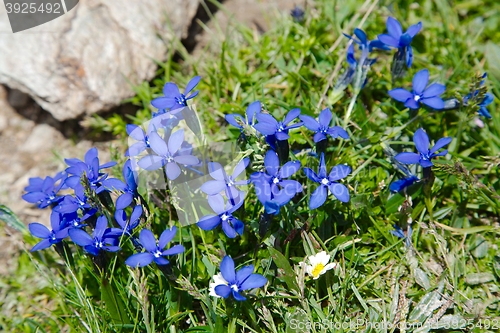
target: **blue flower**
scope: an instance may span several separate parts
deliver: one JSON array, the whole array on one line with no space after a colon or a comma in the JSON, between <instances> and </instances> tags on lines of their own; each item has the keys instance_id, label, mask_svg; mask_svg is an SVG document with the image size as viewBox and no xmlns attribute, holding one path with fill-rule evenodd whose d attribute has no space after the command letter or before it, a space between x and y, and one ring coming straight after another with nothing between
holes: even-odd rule
<instances>
[{"instance_id":1,"label":"blue flower","mask_svg":"<svg viewBox=\"0 0 500 333\"><path fill-rule=\"evenodd\" d=\"M59 203L63 198L63 196L58 196L57 193L65 187L66 174L59 171L54 178L50 177L43 179L39 177L29 179L29 185L25 189L28 193L24 194L22 197L24 200L30 203L37 204L40 209L46 208L51 205Z\"/></svg>"},{"instance_id":2,"label":"blue flower","mask_svg":"<svg viewBox=\"0 0 500 333\"><path fill-rule=\"evenodd\" d=\"M391 49L379 40L378 39L370 41L368 39L366 33L362 30L358 28L354 28L354 34L356 37L348 35L344 33L344 36L348 38L353 40L359 46L360 50L367 50L368 52L372 52L374 48L376 48L384 50L388 50Z\"/></svg>"},{"instance_id":3,"label":"blue flower","mask_svg":"<svg viewBox=\"0 0 500 333\"><path fill-rule=\"evenodd\" d=\"M87 202L88 200L84 193L84 189L81 184L77 184L74 189L74 195L65 195L62 201L60 201L58 205L53 209L62 214L69 214L77 212L80 210L86 211L92 208L90 204Z\"/></svg>"},{"instance_id":4,"label":"blue flower","mask_svg":"<svg viewBox=\"0 0 500 333\"><path fill-rule=\"evenodd\" d=\"M81 213L75 211L70 213L65 214L61 214L61 223L64 223L65 226L73 228L82 228L86 226L86 224L84 224L85 220L93 216L97 213L97 209L93 208L92 208L85 210Z\"/></svg>"},{"instance_id":5,"label":"blue flower","mask_svg":"<svg viewBox=\"0 0 500 333\"><path fill-rule=\"evenodd\" d=\"M394 225L394 230L391 230L390 233L398 238L403 239L405 239L405 245L408 247L412 246L411 245L411 241L412 229L410 225L408 225L407 233L406 236L404 232L398 225Z\"/></svg>"},{"instance_id":6,"label":"blue flower","mask_svg":"<svg viewBox=\"0 0 500 333\"><path fill-rule=\"evenodd\" d=\"M201 76L196 76L190 80L185 89L184 94L180 93L179 89L177 85L171 82L165 84L163 90L164 97L156 98L150 102L155 108L160 109L167 109L174 110L182 108L187 106L187 101L198 95L198 91L190 94L193 89L197 86L201 79Z\"/></svg>"},{"instance_id":7,"label":"blue flower","mask_svg":"<svg viewBox=\"0 0 500 333\"><path fill-rule=\"evenodd\" d=\"M129 206L132 202L134 198L138 196L137 189L138 185L137 184L136 175L132 168L131 161L127 160L124 165L122 172L125 182L115 178L109 178L103 181L102 186L109 190L113 189L118 190L124 192L117 198L115 206L116 210L122 210Z\"/></svg>"},{"instance_id":8,"label":"blue flower","mask_svg":"<svg viewBox=\"0 0 500 333\"><path fill-rule=\"evenodd\" d=\"M242 268L237 272L235 270L234 262L232 258L228 256L225 256L222 261L220 267L221 274L223 279L217 279L219 284L212 287L215 294L220 297L227 298L232 294L235 300L240 301L246 300L246 297L240 294L241 291L262 287L267 283L267 279L263 276L259 274L253 273L254 269L253 265L246 266Z\"/></svg>"},{"instance_id":9,"label":"blue flower","mask_svg":"<svg viewBox=\"0 0 500 333\"><path fill-rule=\"evenodd\" d=\"M444 93L445 89L445 85L434 83L427 87L427 85L429 78L429 73L427 69L424 69L415 74L412 81L413 91L410 92L402 88L397 88L389 91L389 95L394 99L398 101L403 102L405 106L411 109L418 109L422 103L434 109L439 110L444 109L444 101L438 96Z\"/></svg>"},{"instance_id":10,"label":"blue flower","mask_svg":"<svg viewBox=\"0 0 500 333\"><path fill-rule=\"evenodd\" d=\"M313 118L309 116L305 115L301 115L300 118L303 122L305 127L310 130L315 132L314 139L314 143L327 139L327 135L329 135L334 139L338 138L339 136L344 139L350 139L348 134L341 126L337 126L329 127L332 119L332 113L328 107L321 112L317 121Z\"/></svg>"},{"instance_id":11,"label":"blue flower","mask_svg":"<svg viewBox=\"0 0 500 333\"><path fill-rule=\"evenodd\" d=\"M88 179L91 188L98 193L102 192L104 189L101 185L102 181L107 178L107 174L99 172L101 169L108 168L116 165L116 162L110 162L100 165L99 161L97 148L94 147L88 150L85 155L84 161L75 158L69 159L65 159L65 161L69 167L65 171L71 176L66 179L65 184L70 187L74 188L80 185L80 179L84 173Z\"/></svg>"},{"instance_id":12,"label":"blue flower","mask_svg":"<svg viewBox=\"0 0 500 333\"><path fill-rule=\"evenodd\" d=\"M304 21L305 12L299 5L295 5L295 7L291 10L290 15L292 16L293 20L300 23L300 22Z\"/></svg>"},{"instance_id":13,"label":"blue flower","mask_svg":"<svg viewBox=\"0 0 500 333\"><path fill-rule=\"evenodd\" d=\"M382 34L377 37L383 43L390 47L397 48L400 54L404 55L406 58L406 64L408 68L411 67L413 59L413 53L411 45L412 40L416 34L420 31L422 27L422 23L420 22L417 24L410 26L407 31L403 34L402 26L395 18L389 17L386 23L388 34Z\"/></svg>"},{"instance_id":14,"label":"blue flower","mask_svg":"<svg viewBox=\"0 0 500 333\"><path fill-rule=\"evenodd\" d=\"M181 173L179 165L195 165L199 163L199 161L197 157L190 155L179 155L177 154L184 140L184 130L181 129L171 134L168 140L168 144L162 139L158 133L152 132L149 137L150 145L151 148L156 155L149 155L145 156L138 161L138 165L142 168L149 171L156 170L164 166L165 166L165 172L168 179L173 180L177 179Z\"/></svg>"},{"instance_id":15,"label":"blue flower","mask_svg":"<svg viewBox=\"0 0 500 333\"><path fill-rule=\"evenodd\" d=\"M36 251L47 248L55 244L60 242L68 236L68 232L71 227L67 227L65 223L61 221L61 215L59 213L52 211L50 218L52 231L45 226L39 223L30 223L28 227L32 235L36 237L43 239L31 249L31 252Z\"/></svg>"},{"instance_id":16,"label":"blue flower","mask_svg":"<svg viewBox=\"0 0 500 333\"><path fill-rule=\"evenodd\" d=\"M277 140L288 140L290 136L288 134L289 130L295 128L302 126L301 122L289 125L287 125L297 118L300 114L300 109L296 108L289 111L285 118L282 122L278 122L272 115L268 114L261 113L256 115L258 123L253 127L262 134L268 136L275 136Z\"/></svg>"},{"instance_id":17,"label":"blue flower","mask_svg":"<svg viewBox=\"0 0 500 333\"><path fill-rule=\"evenodd\" d=\"M232 214L241 207L244 201L242 197L235 205L231 205L229 201L225 206L224 198L219 194L208 196L208 203L216 215L207 215L202 217L196 224L203 230L211 230L221 224L222 224L222 228L227 237L231 238L235 238L237 234L242 235L244 230L244 223L232 215Z\"/></svg>"},{"instance_id":18,"label":"blue flower","mask_svg":"<svg viewBox=\"0 0 500 333\"><path fill-rule=\"evenodd\" d=\"M242 193L237 186L247 185L250 181L246 180L241 180L237 181L236 179L244 172L250 161L250 158L244 158L236 165L231 176L228 176L221 164L214 162L208 162L208 169L211 176L215 180L210 180L204 183L200 188L201 191L209 195L214 195L224 191L232 204L234 205Z\"/></svg>"},{"instance_id":19,"label":"blue flower","mask_svg":"<svg viewBox=\"0 0 500 333\"><path fill-rule=\"evenodd\" d=\"M246 110L246 121L242 116L238 114L230 114L225 116L226 121L233 126L238 127L242 133L246 126L253 126L255 120L255 116L261 112L261 101L255 101L248 106Z\"/></svg>"},{"instance_id":20,"label":"blue flower","mask_svg":"<svg viewBox=\"0 0 500 333\"><path fill-rule=\"evenodd\" d=\"M116 231L108 227L108 222L106 216L99 216L97 219L96 226L91 236L87 234L84 230L74 228L69 230L69 235L74 243L84 248L85 251L95 256L97 256L101 250L112 252L116 252L120 250L120 247L114 245L116 242Z\"/></svg>"},{"instance_id":21,"label":"blue flower","mask_svg":"<svg viewBox=\"0 0 500 333\"><path fill-rule=\"evenodd\" d=\"M348 202L350 198L348 190L346 186L337 182L339 180L350 174L351 168L345 165L338 165L332 168L329 174L327 176L326 163L325 165L324 153L321 153L318 175L311 168L304 168L304 172L309 179L319 184L319 185L310 197L310 202L309 206L311 210L315 209L323 205L327 198L328 190L339 200L343 202Z\"/></svg>"},{"instance_id":22,"label":"blue flower","mask_svg":"<svg viewBox=\"0 0 500 333\"><path fill-rule=\"evenodd\" d=\"M480 107L478 111L479 115L483 116L487 118L492 118L491 114L488 111L486 107L493 102L494 98L492 94L487 92L484 98L478 105Z\"/></svg>"},{"instance_id":23,"label":"blue flower","mask_svg":"<svg viewBox=\"0 0 500 333\"><path fill-rule=\"evenodd\" d=\"M447 137L439 139L436 143L432 149L429 149L430 144L429 137L423 129L418 129L414 135L413 140L417 149L419 153L415 153L407 152L401 153L395 156L395 159L400 162L406 164L419 164L425 168L433 166L431 159L438 156L444 156L449 152L445 150L440 153L437 153L437 151L447 145L452 141L452 137Z\"/></svg>"},{"instance_id":24,"label":"blue flower","mask_svg":"<svg viewBox=\"0 0 500 333\"><path fill-rule=\"evenodd\" d=\"M170 229L166 229L161 235L157 244L155 236L150 230L144 229L140 231L139 239L142 245L146 250L146 252L134 254L125 261L126 265L133 267L142 267L148 265L154 261L158 265L165 265L169 264L169 260L166 259L165 256L175 255L184 252L184 247L181 245L176 245L166 250L165 249L166 245L174 238L177 228L175 226Z\"/></svg>"},{"instance_id":25,"label":"blue flower","mask_svg":"<svg viewBox=\"0 0 500 333\"><path fill-rule=\"evenodd\" d=\"M132 231L139 225L141 216L142 216L143 210L141 205L136 205L133 209L129 219L125 210L117 209L114 216L116 221L120 226L126 235L131 235Z\"/></svg>"},{"instance_id":26,"label":"blue flower","mask_svg":"<svg viewBox=\"0 0 500 333\"><path fill-rule=\"evenodd\" d=\"M302 186L298 181L292 180L286 180L300 169L301 165L300 161L290 161L286 163L281 167L280 166L278 155L275 151L269 150L266 154L264 160L264 164L267 172L256 172L251 175L251 181L254 183L257 196L263 205L265 205L267 201L272 201L273 199L277 199L281 206L287 203L298 193L302 191Z\"/></svg>"}]
</instances>

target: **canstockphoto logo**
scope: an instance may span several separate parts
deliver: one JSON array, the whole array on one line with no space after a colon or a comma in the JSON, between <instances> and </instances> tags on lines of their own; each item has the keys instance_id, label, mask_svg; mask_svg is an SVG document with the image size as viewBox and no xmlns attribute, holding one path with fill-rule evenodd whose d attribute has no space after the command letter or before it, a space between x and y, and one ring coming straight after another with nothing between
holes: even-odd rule
<instances>
[{"instance_id":1,"label":"canstockphoto logo","mask_svg":"<svg viewBox=\"0 0 500 333\"><path fill-rule=\"evenodd\" d=\"M13 33L22 31L41 25L57 18L65 14L75 7L78 4L79 0L3 0L8 16Z\"/></svg>"}]
</instances>

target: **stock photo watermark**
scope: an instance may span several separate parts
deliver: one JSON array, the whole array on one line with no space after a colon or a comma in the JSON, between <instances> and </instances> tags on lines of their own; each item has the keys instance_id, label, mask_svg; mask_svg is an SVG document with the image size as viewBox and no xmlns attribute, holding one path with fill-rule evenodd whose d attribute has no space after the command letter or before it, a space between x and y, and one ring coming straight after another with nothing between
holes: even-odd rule
<instances>
[{"instance_id":1,"label":"stock photo watermark","mask_svg":"<svg viewBox=\"0 0 500 333\"><path fill-rule=\"evenodd\" d=\"M14 33L27 30L46 23L66 14L78 5L79 0L3 0L12 31Z\"/></svg>"}]
</instances>

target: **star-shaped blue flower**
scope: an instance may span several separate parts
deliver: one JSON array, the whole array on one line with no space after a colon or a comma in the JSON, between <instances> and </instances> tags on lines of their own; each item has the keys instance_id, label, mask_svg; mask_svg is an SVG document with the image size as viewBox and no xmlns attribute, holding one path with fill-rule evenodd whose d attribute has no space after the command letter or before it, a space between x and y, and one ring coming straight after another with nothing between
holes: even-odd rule
<instances>
[{"instance_id":1,"label":"star-shaped blue flower","mask_svg":"<svg viewBox=\"0 0 500 333\"><path fill-rule=\"evenodd\" d=\"M224 191L231 204L235 205L241 195L242 195L243 191L239 190L238 186L248 185L249 180L237 180L238 177L244 172L250 161L250 158L243 158L235 167L232 175L227 175L222 165L216 162L208 162L208 169L211 176L215 180L210 180L204 183L200 188L201 191L209 195L214 195Z\"/></svg>"},{"instance_id":2,"label":"star-shaped blue flower","mask_svg":"<svg viewBox=\"0 0 500 333\"><path fill-rule=\"evenodd\" d=\"M196 224L203 230L212 230L222 223L222 228L227 237L234 238L238 235L242 235L244 230L244 226L243 222L232 215L237 210L241 207L244 201L242 197L239 200L234 206L229 202L225 205L224 198L219 194L208 196L208 202L215 214L203 216Z\"/></svg>"},{"instance_id":3,"label":"star-shaped blue flower","mask_svg":"<svg viewBox=\"0 0 500 333\"><path fill-rule=\"evenodd\" d=\"M30 223L28 227L32 235L36 237L43 239L31 249L31 252L36 251L47 248L55 244L60 242L68 236L68 232L70 228L61 220L61 215L53 210L50 217L51 226L52 230L49 230L46 226L39 223Z\"/></svg>"},{"instance_id":4,"label":"star-shaped blue flower","mask_svg":"<svg viewBox=\"0 0 500 333\"><path fill-rule=\"evenodd\" d=\"M302 185L297 181L287 179L297 172L301 168L301 163L298 161L290 161L286 163L281 167L280 166L278 155L275 151L269 150L266 154L264 160L264 165L267 172L256 172L251 175L251 180L254 184L257 197L261 203L265 205L267 201L279 198L280 205L283 205L287 203L298 193L302 191Z\"/></svg>"},{"instance_id":5,"label":"star-shaped blue flower","mask_svg":"<svg viewBox=\"0 0 500 333\"><path fill-rule=\"evenodd\" d=\"M163 90L164 97L158 97L151 101L151 103L155 108L160 109L167 109L174 110L182 108L187 106L187 101L197 96L198 91L190 94L193 89L197 86L201 79L201 76L196 76L190 80L185 89L184 93L180 93L178 86L174 83L170 82L165 84Z\"/></svg>"},{"instance_id":6,"label":"star-shaped blue flower","mask_svg":"<svg viewBox=\"0 0 500 333\"><path fill-rule=\"evenodd\" d=\"M329 127L332 120L332 113L329 108L325 108L327 109L322 110L317 121L313 118L309 116L305 115L301 115L300 118L303 122L305 127L310 130L315 132L314 139L314 143L327 139L327 135L331 136L334 139L338 138L339 136L344 139L349 139L349 135L341 126L335 126Z\"/></svg>"},{"instance_id":7,"label":"star-shaped blue flower","mask_svg":"<svg viewBox=\"0 0 500 333\"><path fill-rule=\"evenodd\" d=\"M415 35L420 31L422 27L422 23L420 22L417 24L410 26L407 31L403 34L402 26L395 18L389 17L386 23L388 34L382 34L377 37L381 42L390 47L397 48L402 55L405 55L406 59L406 64L408 68L411 67L413 60L413 51L411 45L410 45Z\"/></svg>"},{"instance_id":8,"label":"star-shaped blue flower","mask_svg":"<svg viewBox=\"0 0 500 333\"><path fill-rule=\"evenodd\" d=\"M267 279L260 274L253 273L254 269L253 265L246 266L242 268L236 273L233 259L229 256L225 256L221 263L220 269L222 276L227 283L217 285L214 290L217 295L224 298L228 298L231 294L236 301L243 301L247 299L239 292L251 289L263 287L267 283Z\"/></svg>"},{"instance_id":9,"label":"star-shaped blue flower","mask_svg":"<svg viewBox=\"0 0 500 333\"><path fill-rule=\"evenodd\" d=\"M166 250L165 249L166 245L174 238L177 228L175 226L170 229L165 230L161 235L157 244L155 236L150 230L146 229L141 230L139 237L140 242L146 250L146 252L134 254L125 261L125 264L132 267L142 267L148 265L154 261L158 265L165 265L169 264L169 260L163 257L167 256L174 255L184 252L184 247L181 245L176 245Z\"/></svg>"},{"instance_id":10,"label":"star-shaped blue flower","mask_svg":"<svg viewBox=\"0 0 500 333\"><path fill-rule=\"evenodd\" d=\"M374 48L382 49L383 50L390 50L390 48L384 44L384 43L377 39L375 40L369 41L365 32L359 28L355 28L354 33L355 37L353 36L348 35L344 33L344 36L348 38L353 40L359 47L362 50L367 50L368 52L372 52Z\"/></svg>"},{"instance_id":11,"label":"star-shaped blue flower","mask_svg":"<svg viewBox=\"0 0 500 333\"><path fill-rule=\"evenodd\" d=\"M184 140L184 130L180 129L169 136L168 141L168 145L160 136L157 132L152 132L149 137L150 146L152 150L156 155L149 155L145 156L138 161L138 165L142 168L149 171L156 170L164 166L165 166L165 172L168 179L173 180L177 179L181 173L180 165L196 165L200 162L197 157L190 155L179 155L178 152Z\"/></svg>"},{"instance_id":12,"label":"star-shaped blue flower","mask_svg":"<svg viewBox=\"0 0 500 333\"><path fill-rule=\"evenodd\" d=\"M447 149L437 154L437 151L447 145L452 141L452 137L447 137L439 139L431 150L430 148L429 150L430 144L429 138L426 132L422 129L418 129L415 133L413 139L414 143L419 153L404 152L399 154L395 156L395 159L400 162L406 164L419 164L425 168L434 166L430 159L440 156L444 156L448 153Z\"/></svg>"},{"instance_id":13,"label":"star-shaped blue flower","mask_svg":"<svg viewBox=\"0 0 500 333\"><path fill-rule=\"evenodd\" d=\"M337 182L337 181L346 177L351 172L351 168L346 165L338 165L332 168L329 174L327 176L326 163L325 165L324 153L321 153L318 175L311 168L304 168L304 172L309 179L319 184L315 191L311 194L309 206L311 210L315 209L323 205L327 199L328 190L339 200L343 202L348 202L350 198L348 190L346 186Z\"/></svg>"},{"instance_id":14,"label":"star-shaped blue flower","mask_svg":"<svg viewBox=\"0 0 500 333\"><path fill-rule=\"evenodd\" d=\"M69 230L69 235L74 243L84 248L85 251L95 256L97 256L101 250L112 252L116 252L120 250L120 247L115 245L116 243L117 230L115 229L108 228L108 222L106 216L99 216L97 219L96 226L91 236L86 233L83 229L78 229L74 228Z\"/></svg>"},{"instance_id":15,"label":"star-shaped blue flower","mask_svg":"<svg viewBox=\"0 0 500 333\"><path fill-rule=\"evenodd\" d=\"M113 189L118 190L123 192L117 199L114 207L118 210L122 210L129 206L133 202L134 197L138 196L137 189L138 186L136 178L137 176L133 170L132 165L130 160L127 160L124 165L122 171L124 182L116 178L109 178L103 181L103 186L109 190Z\"/></svg>"},{"instance_id":16,"label":"star-shaped blue flower","mask_svg":"<svg viewBox=\"0 0 500 333\"><path fill-rule=\"evenodd\" d=\"M394 99L403 103L407 107L411 109L418 109L422 103L434 109L439 110L444 109L444 101L439 95L443 94L445 90L445 85L434 83L426 87L429 80L429 73L427 69L423 69L414 75L412 83L414 91L410 92L402 88L397 88L389 91L389 95Z\"/></svg>"},{"instance_id":17,"label":"star-shaped blue flower","mask_svg":"<svg viewBox=\"0 0 500 333\"><path fill-rule=\"evenodd\" d=\"M289 111L285 117L283 121L279 122L271 115L262 113L256 115L258 123L253 127L262 134L268 136L275 136L277 140L288 140L290 136L288 133L290 129L297 128L303 125L301 122L289 125L293 121L299 117L300 113L300 109L296 108Z\"/></svg>"},{"instance_id":18,"label":"star-shaped blue flower","mask_svg":"<svg viewBox=\"0 0 500 333\"><path fill-rule=\"evenodd\" d=\"M246 126L253 126L255 120L255 116L261 112L261 101L255 101L248 106L246 110L246 120L241 115L237 114L230 114L225 116L226 121L233 126L238 127L242 133Z\"/></svg>"},{"instance_id":19,"label":"star-shaped blue flower","mask_svg":"<svg viewBox=\"0 0 500 333\"><path fill-rule=\"evenodd\" d=\"M87 151L84 157L84 161L75 158L69 159L65 159L66 164L69 166L66 171L70 176L66 179L65 184L71 188L75 188L80 185L82 175L85 174L89 182L91 188L98 193L102 192L105 188L101 186L102 181L106 179L108 175L100 172L101 169L108 168L117 164L113 161L100 165L97 148L93 147Z\"/></svg>"},{"instance_id":20,"label":"star-shaped blue flower","mask_svg":"<svg viewBox=\"0 0 500 333\"><path fill-rule=\"evenodd\" d=\"M64 197L56 194L62 189L65 188L65 181L67 176L65 173L59 172L54 178L50 177L43 179L39 177L31 178L29 180L29 184L24 190L28 192L22 196L23 200L33 204L37 204L38 208L42 209L55 204L59 203Z\"/></svg>"}]
</instances>

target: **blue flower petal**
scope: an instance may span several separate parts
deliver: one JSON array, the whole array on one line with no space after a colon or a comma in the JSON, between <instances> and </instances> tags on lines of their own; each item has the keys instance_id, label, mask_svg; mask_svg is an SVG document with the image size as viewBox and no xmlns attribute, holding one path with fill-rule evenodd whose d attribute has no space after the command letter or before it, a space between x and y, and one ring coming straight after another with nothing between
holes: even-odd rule
<instances>
[{"instance_id":1,"label":"blue flower petal","mask_svg":"<svg viewBox=\"0 0 500 333\"><path fill-rule=\"evenodd\" d=\"M410 92L402 88L395 88L397 89L390 90L388 93L392 98L400 102L406 103L405 102L409 99L413 99L414 95Z\"/></svg>"},{"instance_id":2,"label":"blue flower petal","mask_svg":"<svg viewBox=\"0 0 500 333\"><path fill-rule=\"evenodd\" d=\"M386 24L387 30L392 37L398 40L400 40L399 39L403 33L401 24L397 20L392 17L389 17L386 22Z\"/></svg>"},{"instance_id":3,"label":"blue flower petal","mask_svg":"<svg viewBox=\"0 0 500 333\"><path fill-rule=\"evenodd\" d=\"M263 276L259 274L252 274L247 278L240 284L239 289L242 290L246 290L263 287L267 282L267 279Z\"/></svg>"},{"instance_id":4,"label":"blue flower petal","mask_svg":"<svg viewBox=\"0 0 500 333\"><path fill-rule=\"evenodd\" d=\"M232 290L229 286L225 285L219 285L214 288L215 293L221 297L226 298L230 295Z\"/></svg>"},{"instance_id":5,"label":"blue flower petal","mask_svg":"<svg viewBox=\"0 0 500 333\"><path fill-rule=\"evenodd\" d=\"M202 217L197 223L198 227L199 227L204 230L208 231L213 229L218 226L221 222L221 220L219 216L215 215L209 215Z\"/></svg>"},{"instance_id":6,"label":"blue flower petal","mask_svg":"<svg viewBox=\"0 0 500 333\"><path fill-rule=\"evenodd\" d=\"M395 156L395 159L400 162L406 164L415 164L419 163L420 159L420 155L415 153L409 152L403 152L405 153L401 153Z\"/></svg>"},{"instance_id":7,"label":"blue flower petal","mask_svg":"<svg viewBox=\"0 0 500 333\"><path fill-rule=\"evenodd\" d=\"M166 246L175 236L177 229L174 225L171 229L168 229L164 230L160 236L158 243L158 247L163 250Z\"/></svg>"},{"instance_id":8,"label":"blue flower petal","mask_svg":"<svg viewBox=\"0 0 500 333\"><path fill-rule=\"evenodd\" d=\"M429 152L429 154L433 154L440 149L445 146L451 143L452 139L451 137L446 137L438 140L434 146Z\"/></svg>"},{"instance_id":9,"label":"blue flower petal","mask_svg":"<svg viewBox=\"0 0 500 333\"><path fill-rule=\"evenodd\" d=\"M154 235L150 230L146 229L142 229L139 235L139 239L141 244L148 252L152 252L156 250L156 239Z\"/></svg>"},{"instance_id":10,"label":"blue flower petal","mask_svg":"<svg viewBox=\"0 0 500 333\"><path fill-rule=\"evenodd\" d=\"M164 256L169 255L175 255L184 252L185 250L184 246L180 245L176 245L162 252L163 257Z\"/></svg>"},{"instance_id":11,"label":"blue flower petal","mask_svg":"<svg viewBox=\"0 0 500 333\"><path fill-rule=\"evenodd\" d=\"M279 159L277 153L273 150L269 150L266 154L264 159L264 163L266 170L269 175L273 176L277 175L280 167Z\"/></svg>"},{"instance_id":12,"label":"blue flower petal","mask_svg":"<svg viewBox=\"0 0 500 333\"><path fill-rule=\"evenodd\" d=\"M429 72L427 69L423 69L416 73L413 78L412 83L412 87L415 94L420 95L422 94L427 85L429 78Z\"/></svg>"},{"instance_id":13,"label":"blue flower petal","mask_svg":"<svg viewBox=\"0 0 500 333\"><path fill-rule=\"evenodd\" d=\"M446 86L441 84L435 83L433 83L426 88L422 95L423 98L428 98L438 96L442 94L443 94L446 89Z\"/></svg>"},{"instance_id":14,"label":"blue flower petal","mask_svg":"<svg viewBox=\"0 0 500 333\"><path fill-rule=\"evenodd\" d=\"M76 244L83 247L91 245L93 242L93 238L84 231L80 229L70 229L69 231L69 235L72 241Z\"/></svg>"},{"instance_id":15,"label":"blue flower petal","mask_svg":"<svg viewBox=\"0 0 500 333\"><path fill-rule=\"evenodd\" d=\"M229 256L226 255L223 259L221 263L220 268L221 273L224 278L229 284L233 284L235 281L235 268L233 259Z\"/></svg>"},{"instance_id":16,"label":"blue flower petal","mask_svg":"<svg viewBox=\"0 0 500 333\"><path fill-rule=\"evenodd\" d=\"M418 151L422 154L428 154L430 145L429 138L427 134L423 129L420 128L414 133L413 140Z\"/></svg>"},{"instance_id":17,"label":"blue flower petal","mask_svg":"<svg viewBox=\"0 0 500 333\"><path fill-rule=\"evenodd\" d=\"M136 268L137 267L142 267L148 265L152 262L154 257L151 253L147 252L143 253L141 253L135 254L129 257L125 262L126 265Z\"/></svg>"},{"instance_id":18,"label":"blue flower petal","mask_svg":"<svg viewBox=\"0 0 500 333\"><path fill-rule=\"evenodd\" d=\"M36 244L30 251L30 252L34 252L40 250L45 249L51 246L52 244L50 239L43 239L43 240Z\"/></svg>"},{"instance_id":19,"label":"blue flower petal","mask_svg":"<svg viewBox=\"0 0 500 333\"><path fill-rule=\"evenodd\" d=\"M321 206L325 203L327 196L327 187L323 185L319 185L316 189L312 194L310 198L309 208L312 210L317 208Z\"/></svg>"},{"instance_id":20,"label":"blue flower petal","mask_svg":"<svg viewBox=\"0 0 500 333\"><path fill-rule=\"evenodd\" d=\"M436 110L440 110L444 108L444 101L439 97L434 97L430 98L425 98L421 99L421 102L426 105Z\"/></svg>"},{"instance_id":21,"label":"blue flower petal","mask_svg":"<svg viewBox=\"0 0 500 333\"><path fill-rule=\"evenodd\" d=\"M345 203L349 201L350 197L349 192L346 186L342 184L336 183L332 183L329 187L330 192L340 201Z\"/></svg>"}]
</instances>

